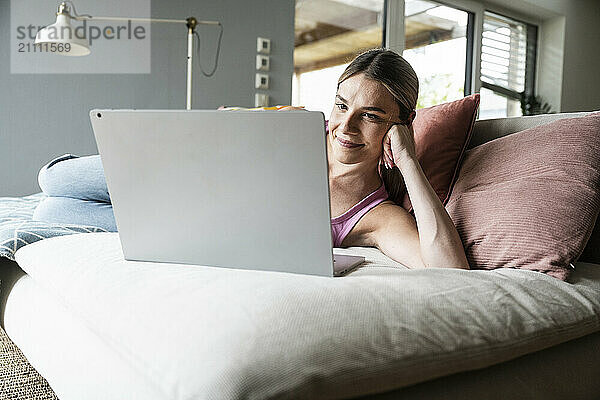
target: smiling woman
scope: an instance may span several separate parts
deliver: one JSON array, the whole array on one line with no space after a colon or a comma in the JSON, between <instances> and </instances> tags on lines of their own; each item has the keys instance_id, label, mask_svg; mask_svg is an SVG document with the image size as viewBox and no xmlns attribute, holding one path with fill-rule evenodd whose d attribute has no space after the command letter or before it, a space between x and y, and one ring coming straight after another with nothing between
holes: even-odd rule
<instances>
[{"instance_id":1,"label":"smiling woman","mask_svg":"<svg viewBox=\"0 0 600 400\"><path fill-rule=\"evenodd\" d=\"M383 49L372 49L358 56L349 65L339 79L335 102L330 118L327 140L331 202L332 228L335 247L375 246L391 258L411 268L438 267L469 268L461 240L452 221L424 174L416 157L412 125L418 93L418 79L410 64L395 52ZM405 189L407 190L415 213L415 218L400 206Z\"/></svg>"}]
</instances>

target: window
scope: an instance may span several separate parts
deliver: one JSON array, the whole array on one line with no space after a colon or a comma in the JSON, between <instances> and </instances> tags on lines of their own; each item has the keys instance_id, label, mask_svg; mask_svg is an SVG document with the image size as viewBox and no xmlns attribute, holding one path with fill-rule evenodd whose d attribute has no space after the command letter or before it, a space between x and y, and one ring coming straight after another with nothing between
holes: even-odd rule
<instances>
[{"instance_id":1,"label":"window","mask_svg":"<svg viewBox=\"0 0 600 400\"><path fill-rule=\"evenodd\" d=\"M413 67L419 78L419 95L417 108L426 107L458 99L464 97L465 93L470 93L470 74L466 76L470 70L472 59L469 49L472 45L472 41L468 36L468 32L472 31L473 23L472 13L467 12L431 1L417 0L405 0L405 43L403 56Z\"/></svg>"},{"instance_id":2,"label":"window","mask_svg":"<svg viewBox=\"0 0 600 400\"><path fill-rule=\"evenodd\" d=\"M383 20L384 0L296 0L294 59L294 74L292 84L292 105L304 106L312 111L321 111L328 117L332 109L338 78L351 60L360 53L371 48L381 47L383 42Z\"/></svg>"},{"instance_id":3,"label":"window","mask_svg":"<svg viewBox=\"0 0 600 400\"><path fill-rule=\"evenodd\" d=\"M528 22L521 21L487 10L477 2L462 0L296 0L294 71L292 86L292 104L330 114L338 77L356 55L371 48L386 46L401 52L414 68L419 78L420 86L417 108L425 107L454 100L478 91L481 96L479 119L521 116L521 96L535 96L535 72L537 44L537 27Z\"/></svg>"},{"instance_id":4,"label":"window","mask_svg":"<svg viewBox=\"0 0 600 400\"><path fill-rule=\"evenodd\" d=\"M481 90L480 119L509 117L522 115L521 106L521 94L530 95L534 93L533 87L535 62L535 52L537 37L537 27L486 11L484 15L481 49Z\"/></svg>"}]
</instances>

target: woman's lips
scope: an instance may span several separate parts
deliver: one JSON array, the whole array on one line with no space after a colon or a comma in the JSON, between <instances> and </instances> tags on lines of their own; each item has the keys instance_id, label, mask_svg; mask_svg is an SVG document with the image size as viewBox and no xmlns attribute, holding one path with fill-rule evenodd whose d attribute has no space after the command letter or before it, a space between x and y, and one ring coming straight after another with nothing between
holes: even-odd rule
<instances>
[{"instance_id":1,"label":"woman's lips","mask_svg":"<svg viewBox=\"0 0 600 400\"><path fill-rule=\"evenodd\" d=\"M344 147L350 148L354 148L364 146L364 144L356 144L342 139L338 137L336 137L337 140L340 145Z\"/></svg>"}]
</instances>

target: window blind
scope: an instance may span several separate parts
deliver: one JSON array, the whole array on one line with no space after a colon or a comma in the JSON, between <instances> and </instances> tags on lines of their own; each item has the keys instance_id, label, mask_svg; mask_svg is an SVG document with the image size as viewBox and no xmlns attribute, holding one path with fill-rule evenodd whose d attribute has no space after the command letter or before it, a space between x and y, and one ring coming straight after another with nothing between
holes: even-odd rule
<instances>
[{"instance_id":1,"label":"window blind","mask_svg":"<svg viewBox=\"0 0 600 400\"><path fill-rule=\"evenodd\" d=\"M527 46L527 25L503 16L485 11L482 38L481 65L481 80L485 82L518 92L524 91L525 84Z\"/></svg>"}]
</instances>

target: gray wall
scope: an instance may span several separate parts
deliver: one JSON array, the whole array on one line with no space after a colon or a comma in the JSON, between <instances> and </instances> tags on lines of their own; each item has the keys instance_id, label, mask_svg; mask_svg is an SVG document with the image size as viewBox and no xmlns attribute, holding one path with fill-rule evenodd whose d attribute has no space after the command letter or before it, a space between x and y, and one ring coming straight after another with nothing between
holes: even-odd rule
<instances>
[{"instance_id":1,"label":"gray wall","mask_svg":"<svg viewBox=\"0 0 600 400\"><path fill-rule=\"evenodd\" d=\"M546 18L542 24L539 40L540 46L538 56L537 94L543 97L544 101L551 105L553 111L559 112L562 107L561 103L564 67L563 69L566 18L562 16Z\"/></svg>"},{"instance_id":2,"label":"gray wall","mask_svg":"<svg viewBox=\"0 0 600 400\"><path fill-rule=\"evenodd\" d=\"M151 32L152 56L152 74L10 74L10 0L0 0L0 114L0 196L18 196L38 192L37 175L39 168L53 157L66 153L81 155L96 154L97 150L89 122L88 111L93 108L122 108L175 109L185 107L185 91L186 27L177 25L153 24ZM212 78L204 78L194 64L194 108L214 108L223 104L230 105L253 106L256 45L257 36L271 38L270 96L272 104L289 104L291 97L291 77L293 69L293 55L294 0L173 0L152 0L152 16L159 18L185 18L192 15L202 19L221 21L224 27L218 70ZM217 29L200 28L203 50L201 56L205 70L209 70L214 59ZM60 1L48 2L48 18L52 20L55 7Z\"/></svg>"},{"instance_id":3,"label":"gray wall","mask_svg":"<svg viewBox=\"0 0 600 400\"><path fill-rule=\"evenodd\" d=\"M566 17L565 30L565 36L561 107L561 112L600 110L600 80L597 75L600 64L600 53L599 49L600 43L600 0L577 0L575 1L560 1L561 11Z\"/></svg>"}]
</instances>

